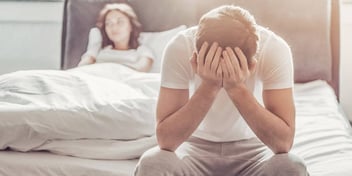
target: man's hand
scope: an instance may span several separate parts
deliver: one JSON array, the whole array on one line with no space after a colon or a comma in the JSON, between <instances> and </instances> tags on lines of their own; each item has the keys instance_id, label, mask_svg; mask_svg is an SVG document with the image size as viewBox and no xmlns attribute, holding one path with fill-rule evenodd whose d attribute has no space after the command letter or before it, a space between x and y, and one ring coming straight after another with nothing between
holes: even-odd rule
<instances>
[{"instance_id":1,"label":"man's hand","mask_svg":"<svg viewBox=\"0 0 352 176\"><path fill-rule=\"evenodd\" d=\"M202 83L194 92L190 98L189 93L189 89L175 89L163 87L161 85L159 96L157 112L157 127L156 131L158 143L161 149L170 151L174 151L185 141L193 134L205 117L212 105L218 93L222 86L222 70L220 64L222 50L216 42L209 48L207 43L204 43L198 53L198 55L194 53L190 61L194 72L201 78Z\"/></svg>"},{"instance_id":2,"label":"man's hand","mask_svg":"<svg viewBox=\"0 0 352 176\"><path fill-rule=\"evenodd\" d=\"M223 60L221 60L221 65L223 73L223 86L226 91L229 91L240 86L244 84L254 71L256 63L256 60L254 59L251 61L249 66L248 66L246 57L243 53L240 48L236 47L234 50L229 47L225 47L227 48L222 52Z\"/></svg>"},{"instance_id":3,"label":"man's hand","mask_svg":"<svg viewBox=\"0 0 352 176\"><path fill-rule=\"evenodd\" d=\"M221 58L222 48L217 45L219 44L215 42L209 47L207 42L204 42L198 54L194 52L192 56L191 61L192 67L194 72L201 77L202 81L202 84L215 88L220 89L222 86L222 77L223 71L220 64Z\"/></svg>"}]
</instances>

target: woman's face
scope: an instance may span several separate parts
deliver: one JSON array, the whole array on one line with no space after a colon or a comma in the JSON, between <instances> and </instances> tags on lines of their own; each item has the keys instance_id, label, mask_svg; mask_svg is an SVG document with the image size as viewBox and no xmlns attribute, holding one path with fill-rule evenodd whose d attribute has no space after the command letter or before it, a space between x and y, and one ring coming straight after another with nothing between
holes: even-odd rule
<instances>
[{"instance_id":1,"label":"woman's face","mask_svg":"<svg viewBox=\"0 0 352 176\"><path fill-rule=\"evenodd\" d=\"M108 13L105 20L105 30L109 38L113 43L128 44L130 38L130 34L132 30L132 27L129 18L125 15L119 11L115 10L113 10Z\"/></svg>"}]
</instances>

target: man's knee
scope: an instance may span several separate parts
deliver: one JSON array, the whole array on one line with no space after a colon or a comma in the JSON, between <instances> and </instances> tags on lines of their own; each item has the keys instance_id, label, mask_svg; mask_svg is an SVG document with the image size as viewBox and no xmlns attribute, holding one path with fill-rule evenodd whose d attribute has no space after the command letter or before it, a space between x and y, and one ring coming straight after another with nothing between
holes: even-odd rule
<instances>
[{"instance_id":1,"label":"man's knee","mask_svg":"<svg viewBox=\"0 0 352 176\"><path fill-rule=\"evenodd\" d=\"M264 170L266 174L263 175L271 175L271 176L275 175L296 176L307 176L308 174L306 166L303 160L295 155L287 153L285 154L279 154L275 155L270 159L267 162Z\"/></svg>"},{"instance_id":2,"label":"man's knee","mask_svg":"<svg viewBox=\"0 0 352 176\"><path fill-rule=\"evenodd\" d=\"M150 175L157 176L157 174L161 174L165 171L169 171L173 168L173 164L175 164L177 157L175 153L159 149L159 147L154 147L143 154L138 163L135 170L135 174L136 176L140 175L147 176L145 175Z\"/></svg>"}]
</instances>

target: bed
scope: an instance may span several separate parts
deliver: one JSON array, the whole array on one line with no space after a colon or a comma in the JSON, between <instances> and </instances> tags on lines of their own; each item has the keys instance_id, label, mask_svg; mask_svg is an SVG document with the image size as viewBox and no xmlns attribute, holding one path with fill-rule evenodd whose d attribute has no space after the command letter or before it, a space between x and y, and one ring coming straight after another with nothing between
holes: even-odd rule
<instances>
[{"instance_id":1,"label":"bed","mask_svg":"<svg viewBox=\"0 0 352 176\"><path fill-rule=\"evenodd\" d=\"M269 28L283 37L290 45L294 56L295 72L295 82L294 95L296 107L296 134L292 152L302 157L305 161L311 176L343 176L352 175L352 129L339 104L339 10L340 2L336 0L308 0L286 1L277 0L257 1L235 0L147 0L65 0L62 36L61 70L43 70L21 71L0 76L0 175L56 176L73 175L103 175L122 176L131 175L140 155L146 150L156 145L154 130L155 105L158 94L162 51L168 41L178 32L197 23L200 16L207 11L222 4L236 4L247 8L256 18L258 23ZM138 73L124 66L107 63L75 68L85 50L89 31L93 26L99 9L107 2L127 2L135 9L144 27L144 31L141 35L141 41L151 48L157 59L151 73Z\"/></svg>"}]
</instances>

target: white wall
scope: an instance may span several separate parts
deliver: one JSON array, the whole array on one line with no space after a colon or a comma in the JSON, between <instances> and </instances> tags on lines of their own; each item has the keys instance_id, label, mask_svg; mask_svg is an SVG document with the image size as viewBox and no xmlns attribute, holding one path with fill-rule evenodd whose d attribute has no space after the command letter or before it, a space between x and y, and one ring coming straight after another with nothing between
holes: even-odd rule
<instances>
[{"instance_id":1,"label":"white wall","mask_svg":"<svg viewBox=\"0 0 352 176\"><path fill-rule=\"evenodd\" d=\"M61 25L62 22L63 2L23 2L0 2L0 74L6 73L18 70L29 69L59 69L60 65Z\"/></svg>"},{"instance_id":2,"label":"white wall","mask_svg":"<svg viewBox=\"0 0 352 176\"><path fill-rule=\"evenodd\" d=\"M351 122L352 120L352 77L351 79L352 71L352 1L345 1L342 6L341 13L341 26L342 24L341 31L341 59L340 70L341 68L340 77L340 101L343 108L350 120Z\"/></svg>"}]
</instances>

